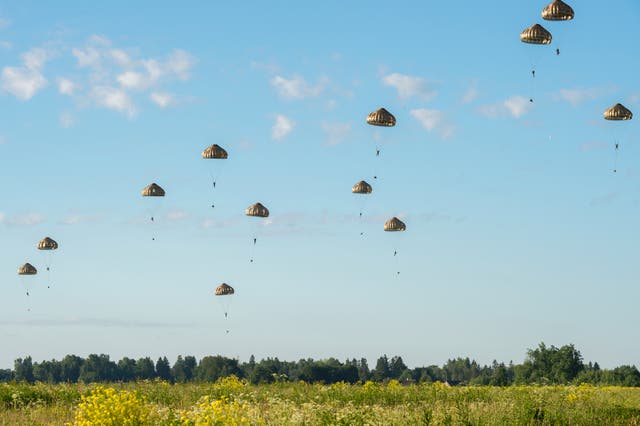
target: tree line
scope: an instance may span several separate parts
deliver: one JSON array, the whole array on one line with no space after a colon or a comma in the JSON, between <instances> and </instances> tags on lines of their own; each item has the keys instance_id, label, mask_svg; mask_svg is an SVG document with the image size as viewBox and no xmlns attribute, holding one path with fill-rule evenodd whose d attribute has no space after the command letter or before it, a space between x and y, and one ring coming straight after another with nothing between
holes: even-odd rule
<instances>
[{"instance_id":1,"label":"tree line","mask_svg":"<svg viewBox=\"0 0 640 426\"><path fill-rule=\"evenodd\" d=\"M441 367L434 365L424 367L408 368L400 356L388 357L384 355L378 358L374 367L370 368L366 359L348 359L343 362L333 358L323 360L303 359L296 361L281 361L277 358L269 358L256 362L253 354L247 362L221 356L206 356L198 361L194 356L179 356L172 366L165 356L154 361L149 357L134 359L125 357L116 362L104 354L92 354L85 358L68 354L61 360L33 362L30 356L14 360L14 369L0 369L0 381L60 383L124 382L140 380L160 379L174 383L197 382L213 382L220 378L232 375L245 379L254 384L271 383L281 381L299 381L328 384L337 382L362 383L367 381L384 382L394 379L404 383L428 383L437 381L454 385L482 385L505 386L517 384L572 384L587 383L598 385L640 386L640 371L634 366L623 365L609 370L600 368L598 363L585 363L579 351L571 344L560 347L550 346L540 343L537 348L528 350L523 364L494 362L490 365L481 366L474 360L463 358L450 359Z\"/></svg>"}]
</instances>

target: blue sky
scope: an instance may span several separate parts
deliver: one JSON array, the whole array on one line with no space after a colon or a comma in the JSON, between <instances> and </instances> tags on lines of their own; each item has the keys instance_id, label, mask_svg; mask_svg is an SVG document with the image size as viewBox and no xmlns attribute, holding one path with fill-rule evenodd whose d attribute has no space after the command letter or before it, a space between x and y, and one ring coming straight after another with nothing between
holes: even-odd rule
<instances>
[{"instance_id":1,"label":"blue sky","mask_svg":"<svg viewBox=\"0 0 640 426\"><path fill-rule=\"evenodd\" d=\"M101 352L120 357L222 354L235 357L368 357L372 364L380 354L401 355L410 366L440 363L453 356L470 356L481 362L522 360L526 349L541 341L557 345L575 343L586 358L608 366L639 363L637 240L640 199L640 155L638 122L612 123L602 119L603 110L619 101L636 112L640 103L639 60L633 49L640 6L635 0L622 0L610 9L593 0L573 4L577 18L568 23L543 22L539 15L545 1L522 4L502 0L462 6L441 2L403 2L390 9L389 2L324 2L322 9L285 1L239 5L196 2L187 5L111 1L100 6L68 1L60 5L11 0L0 5L0 193L1 367L10 367L15 358L30 354L37 360ZM554 33L553 45L543 48L520 43L519 32L537 21ZM200 159L201 150L215 142L230 152L212 191L209 168L220 164ZM140 197L141 188L155 181L168 192L152 226L148 219L148 200ZM61 244L53 259L50 290L36 242L48 234ZM375 128L364 123L367 113L384 106L398 118L395 128ZM223 281L237 289L227 321L211 292ZM29 298L25 295L15 270L27 260L40 269ZM269 221L260 224L244 216L244 209L259 200L271 210ZM361 203L349 190L361 178L371 182L375 191ZM383 233L383 222L396 214L408 224L404 234ZM259 232L252 265L249 261L253 232ZM615 174L613 144L621 143ZM534 60L536 80L529 75Z\"/></svg>"}]
</instances>

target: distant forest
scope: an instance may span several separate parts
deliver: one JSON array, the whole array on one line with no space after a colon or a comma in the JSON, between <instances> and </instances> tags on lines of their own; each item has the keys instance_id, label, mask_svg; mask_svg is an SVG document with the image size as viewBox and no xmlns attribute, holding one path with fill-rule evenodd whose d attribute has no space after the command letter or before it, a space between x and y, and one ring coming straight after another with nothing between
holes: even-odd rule
<instances>
[{"instance_id":1,"label":"distant forest","mask_svg":"<svg viewBox=\"0 0 640 426\"><path fill-rule=\"evenodd\" d=\"M585 364L580 352L571 344L558 348L540 343L536 349L528 349L525 361L521 364L494 362L490 365L481 366L476 361L465 358L450 359L441 367L435 365L410 369L405 364L400 356L389 357L382 355L371 369L366 359L348 359L343 362L333 358L323 360L303 359L296 361L281 361L277 358L269 358L256 362L253 356L246 362L241 363L236 359L219 356L206 356L199 360L192 356L179 356L172 366L165 356L155 361L148 357L139 359L123 358L117 362L110 360L110 356L93 354L85 358L69 354L61 360L33 362L30 356L15 360L14 369L0 369L0 382L35 382L58 383L124 382L140 380L161 379L172 383L197 382L212 382L222 377L233 375L245 379L254 384L270 383L282 381L299 381L328 384L337 382L362 383L367 381L384 382L395 379L403 383L428 383L437 381L454 385L482 385L505 386L516 384L570 384L589 383L595 385L607 385L640 387L640 373L635 366L620 366L610 370L600 368L597 362Z\"/></svg>"}]
</instances>

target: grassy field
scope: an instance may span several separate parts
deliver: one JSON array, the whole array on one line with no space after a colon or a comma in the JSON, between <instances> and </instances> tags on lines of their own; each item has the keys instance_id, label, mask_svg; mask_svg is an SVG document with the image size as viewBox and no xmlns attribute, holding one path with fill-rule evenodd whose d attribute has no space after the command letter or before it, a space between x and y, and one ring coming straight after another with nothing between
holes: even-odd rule
<instances>
[{"instance_id":1,"label":"grassy field","mask_svg":"<svg viewBox=\"0 0 640 426\"><path fill-rule=\"evenodd\" d=\"M278 383L270 385L249 385L232 377L210 384L182 384L172 385L162 382L147 382L99 385L0 384L0 425L245 425L261 424L270 425L593 425L640 425L640 388L576 386L450 387L440 384L402 386L394 381L384 385L368 382L363 385L334 384L326 386L301 383Z\"/></svg>"}]
</instances>

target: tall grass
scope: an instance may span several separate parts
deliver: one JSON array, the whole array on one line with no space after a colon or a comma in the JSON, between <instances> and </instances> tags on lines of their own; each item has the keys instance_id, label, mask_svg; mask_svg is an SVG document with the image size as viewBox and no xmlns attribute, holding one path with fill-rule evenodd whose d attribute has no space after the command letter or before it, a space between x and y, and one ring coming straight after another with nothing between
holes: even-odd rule
<instances>
[{"instance_id":1,"label":"tall grass","mask_svg":"<svg viewBox=\"0 0 640 426\"><path fill-rule=\"evenodd\" d=\"M277 383L269 385L250 385L232 377L210 384L170 384L158 381L102 385L0 384L0 425L50 424L107 425L240 425L244 424L287 425L623 425L640 425L640 388L576 386L449 387L439 383L403 386L394 380L384 385L368 382L362 385L335 384Z\"/></svg>"}]
</instances>

